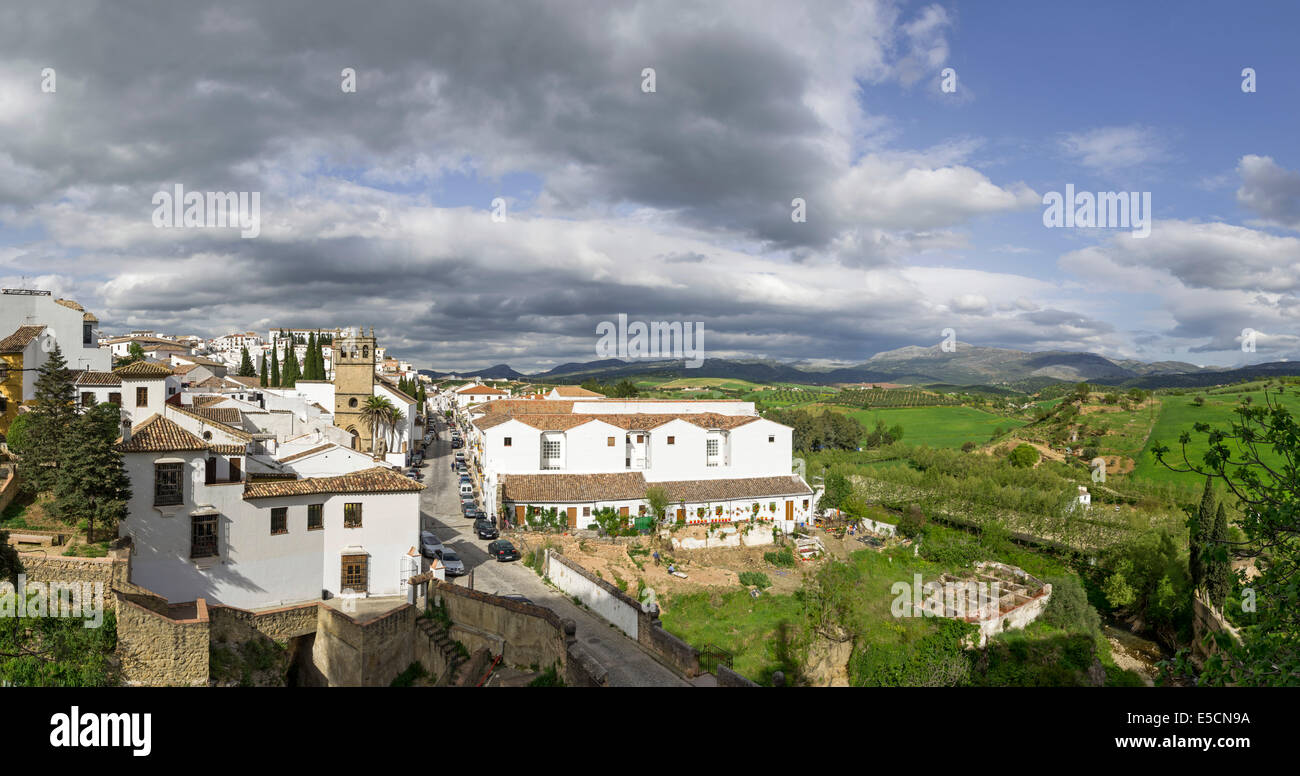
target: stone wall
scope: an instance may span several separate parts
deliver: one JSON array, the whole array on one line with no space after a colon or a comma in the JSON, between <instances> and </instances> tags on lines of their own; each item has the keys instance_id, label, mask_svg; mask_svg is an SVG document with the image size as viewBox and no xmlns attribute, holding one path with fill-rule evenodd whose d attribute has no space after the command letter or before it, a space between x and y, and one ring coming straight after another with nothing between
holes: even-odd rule
<instances>
[{"instance_id":1,"label":"stone wall","mask_svg":"<svg viewBox=\"0 0 1300 776\"><path fill-rule=\"evenodd\" d=\"M642 620L639 630L639 643L661 658L660 660L689 679L701 674L699 651L677 637L663 630L657 611L641 614Z\"/></svg>"},{"instance_id":2,"label":"stone wall","mask_svg":"<svg viewBox=\"0 0 1300 776\"><path fill-rule=\"evenodd\" d=\"M313 602L305 604L255 612L214 603L208 607L213 638L218 641L239 642L247 640L253 632L279 642L316 632L319 615L317 610L320 604Z\"/></svg>"},{"instance_id":3,"label":"stone wall","mask_svg":"<svg viewBox=\"0 0 1300 776\"><path fill-rule=\"evenodd\" d=\"M169 606L165 600L151 594L116 591L115 595L118 631L117 654L121 662L122 682L127 685L168 686L207 686L209 678L209 655L210 623L205 602L202 598L189 605Z\"/></svg>"},{"instance_id":4,"label":"stone wall","mask_svg":"<svg viewBox=\"0 0 1300 776\"><path fill-rule=\"evenodd\" d=\"M733 525L725 525L712 532L703 531L694 528L686 530L695 535L672 536L671 540L673 548L682 550L747 547L769 545L775 543L772 524L764 523L748 527L748 532Z\"/></svg>"},{"instance_id":5,"label":"stone wall","mask_svg":"<svg viewBox=\"0 0 1300 776\"><path fill-rule=\"evenodd\" d=\"M717 687L758 687L759 685L751 680L737 673L726 666L721 665L716 668Z\"/></svg>"},{"instance_id":6,"label":"stone wall","mask_svg":"<svg viewBox=\"0 0 1300 776\"><path fill-rule=\"evenodd\" d=\"M1192 604L1193 622L1192 661L1199 666L1203 665L1205 659L1221 651L1212 634L1225 633L1239 645L1243 642L1237 629L1227 622L1220 612L1204 599L1203 594L1198 592L1193 598Z\"/></svg>"},{"instance_id":7,"label":"stone wall","mask_svg":"<svg viewBox=\"0 0 1300 776\"><path fill-rule=\"evenodd\" d=\"M16 467L11 464L0 467L0 489L0 511L3 511L12 501L18 492L20 483L17 474Z\"/></svg>"},{"instance_id":8,"label":"stone wall","mask_svg":"<svg viewBox=\"0 0 1300 776\"><path fill-rule=\"evenodd\" d=\"M102 584L104 608L111 609L114 605L113 588L128 589L129 571L129 549L110 550L108 557L98 558L68 557L37 552L24 552L19 554L28 582L94 584Z\"/></svg>"},{"instance_id":9,"label":"stone wall","mask_svg":"<svg viewBox=\"0 0 1300 776\"><path fill-rule=\"evenodd\" d=\"M450 634L453 639L459 641L472 653L484 646L495 655L500 655L507 665L526 667L536 665L543 669L556 664L562 670L568 661L563 620L550 609L497 596L434 580L429 582L429 598L445 605L452 622Z\"/></svg>"},{"instance_id":10,"label":"stone wall","mask_svg":"<svg viewBox=\"0 0 1300 776\"><path fill-rule=\"evenodd\" d=\"M390 612L368 620L359 620L327 605L318 606L317 629L312 651L313 662L329 686L387 686L414 661L416 607L409 604L403 604Z\"/></svg>"}]
</instances>

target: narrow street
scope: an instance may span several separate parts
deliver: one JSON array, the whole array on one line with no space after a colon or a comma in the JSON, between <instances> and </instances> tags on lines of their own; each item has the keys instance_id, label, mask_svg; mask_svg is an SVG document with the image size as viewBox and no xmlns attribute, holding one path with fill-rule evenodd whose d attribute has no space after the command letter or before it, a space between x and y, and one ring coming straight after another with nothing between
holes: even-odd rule
<instances>
[{"instance_id":1,"label":"narrow street","mask_svg":"<svg viewBox=\"0 0 1300 776\"><path fill-rule=\"evenodd\" d=\"M607 667L609 683L614 686L693 686L688 682L659 663L619 630L573 602L561 592L547 585L530 569L518 561L502 563L489 558L486 552L488 541L478 539L473 532L472 522L461 514L457 476L450 466L454 455L445 421L435 418L439 437L426 448L425 489L421 494L422 530L432 530L443 543L457 552L472 575L474 589L490 593L523 595L536 604L549 608L562 617L572 619L577 625L576 638ZM470 583L470 576L452 579L454 584L465 586Z\"/></svg>"}]
</instances>

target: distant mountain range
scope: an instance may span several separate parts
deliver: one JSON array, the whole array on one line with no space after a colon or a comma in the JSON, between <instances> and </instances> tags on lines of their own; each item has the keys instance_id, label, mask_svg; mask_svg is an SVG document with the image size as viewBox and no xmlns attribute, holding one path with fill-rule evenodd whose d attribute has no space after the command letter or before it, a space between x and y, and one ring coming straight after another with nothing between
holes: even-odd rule
<instances>
[{"instance_id":1,"label":"distant mountain range","mask_svg":"<svg viewBox=\"0 0 1300 776\"><path fill-rule=\"evenodd\" d=\"M1005 386L1031 391L1057 381L1096 383L1120 387L1200 387L1263 377L1300 374L1300 362L1273 362L1238 368L1204 367L1177 361L1147 362L1111 359L1091 352L1049 351L1031 352L958 343L950 353L938 345L927 347L910 346L877 354L858 365L826 368L764 360L705 359L700 368L686 368L684 360L624 361L617 359L566 363L540 373L524 374L502 363L485 369L450 372L420 371L431 377L466 376L530 381L579 383L592 378L603 382L642 377L732 378L761 382L789 382L822 385L863 382Z\"/></svg>"}]
</instances>

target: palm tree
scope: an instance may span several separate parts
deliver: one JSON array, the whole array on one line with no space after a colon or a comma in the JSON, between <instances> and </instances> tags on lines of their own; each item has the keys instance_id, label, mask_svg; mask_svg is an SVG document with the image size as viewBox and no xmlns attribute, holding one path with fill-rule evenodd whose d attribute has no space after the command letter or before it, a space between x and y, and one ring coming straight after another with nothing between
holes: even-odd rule
<instances>
[{"instance_id":1,"label":"palm tree","mask_svg":"<svg viewBox=\"0 0 1300 776\"><path fill-rule=\"evenodd\" d=\"M388 410L384 419L387 429L386 434L392 434L396 432L401 423L406 420L406 416L400 408L390 403L390 409Z\"/></svg>"},{"instance_id":2,"label":"palm tree","mask_svg":"<svg viewBox=\"0 0 1300 776\"><path fill-rule=\"evenodd\" d=\"M386 426L392 416L392 412L397 410L390 400L381 396L372 396L367 399L360 412L362 418L371 428L371 451L372 455L376 453L380 427Z\"/></svg>"}]
</instances>

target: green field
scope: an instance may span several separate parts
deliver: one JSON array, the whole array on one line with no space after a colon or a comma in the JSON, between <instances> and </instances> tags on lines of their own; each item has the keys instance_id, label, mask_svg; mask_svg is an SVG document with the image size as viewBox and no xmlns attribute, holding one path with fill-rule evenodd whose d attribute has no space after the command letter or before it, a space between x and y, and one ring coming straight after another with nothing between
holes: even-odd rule
<instances>
[{"instance_id":1,"label":"green field","mask_svg":"<svg viewBox=\"0 0 1300 776\"><path fill-rule=\"evenodd\" d=\"M1235 417L1234 411L1244 396L1249 396L1256 405L1263 404L1265 395L1262 390L1228 394L1204 394L1205 406L1197 407L1192 404L1193 394L1160 396L1163 406L1145 449L1137 459L1133 475L1135 479L1163 482L1197 483L1201 478L1193 473L1175 473L1157 462L1150 453L1151 447L1157 441L1172 449L1167 459L1173 465L1182 466L1182 454L1178 441L1182 431L1190 432L1192 439L1187 448L1188 459L1199 466L1207 449L1204 441L1205 435L1196 433L1193 429L1194 423L1203 422L1226 430ZM1295 415L1300 415L1300 398L1293 392L1282 394L1269 391L1270 400L1287 408ZM1265 457L1266 462L1277 463L1281 461Z\"/></svg>"},{"instance_id":2,"label":"green field","mask_svg":"<svg viewBox=\"0 0 1300 776\"><path fill-rule=\"evenodd\" d=\"M754 390L759 384L740 379L720 378L679 378L659 385L658 389L703 388L717 388L729 390L746 391Z\"/></svg>"},{"instance_id":3,"label":"green field","mask_svg":"<svg viewBox=\"0 0 1300 776\"><path fill-rule=\"evenodd\" d=\"M883 420L888 428L900 423L904 430L903 442L912 445L924 445L932 447L958 448L968 441L973 441L981 445L989 441L994 430L999 427L1008 430L1025 425L1025 421L1001 416L964 406L948 406L899 409L859 410L849 410L847 414L862 423L865 429L874 429L877 419Z\"/></svg>"}]
</instances>

